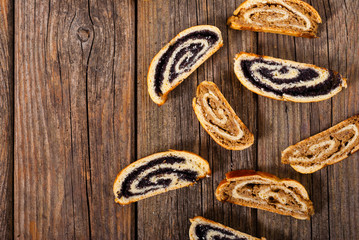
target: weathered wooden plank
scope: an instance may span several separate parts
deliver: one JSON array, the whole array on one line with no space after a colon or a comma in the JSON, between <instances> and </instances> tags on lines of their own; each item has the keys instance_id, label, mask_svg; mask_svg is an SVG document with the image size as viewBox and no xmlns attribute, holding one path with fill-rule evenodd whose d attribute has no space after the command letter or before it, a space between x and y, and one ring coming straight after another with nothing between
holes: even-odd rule
<instances>
[{"instance_id":1,"label":"weathered wooden plank","mask_svg":"<svg viewBox=\"0 0 359 240\"><path fill-rule=\"evenodd\" d=\"M259 96L258 99L258 152L258 170L271 173L281 178L291 178L299 181L308 188L310 184L309 176L302 176L286 165L281 164L281 151L291 144L300 140L301 134L308 134L308 119L307 112L308 106L297 103L285 102L274 100ZM309 221L302 221L286 216L270 213L263 211L258 211L258 221L259 235L267 237L269 239L310 239L311 235L311 227ZM296 60L296 52L301 50L296 49L295 43L296 39L294 37L263 33L258 33L258 53L285 59Z\"/></svg>"},{"instance_id":2,"label":"weathered wooden plank","mask_svg":"<svg viewBox=\"0 0 359 240\"><path fill-rule=\"evenodd\" d=\"M8 0L2 0L0 3L0 71L0 197L0 239L13 239L13 138L13 111L14 107L13 102L13 89L14 85L13 76L13 30L14 26L13 19L13 2Z\"/></svg>"},{"instance_id":3,"label":"weathered wooden plank","mask_svg":"<svg viewBox=\"0 0 359 240\"><path fill-rule=\"evenodd\" d=\"M329 239L329 224L328 220L329 216L329 211L327 203L329 201L327 175L327 171L323 170L310 175L312 184L310 189L308 189L315 208L315 213L312 219L312 239ZM322 3L317 1L311 1L310 3L317 9L323 21L319 30L319 38L309 42L309 45L302 39L296 41L297 49L302 49L296 53L298 61L311 63L323 67L329 67L328 50L328 30L327 32L328 16ZM330 127L331 123L331 99L317 103L311 103L309 109L307 109L309 116L310 135L307 131L304 136L301 136L301 140L306 138Z\"/></svg>"},{"instance_id":4,"label":"weathered wooden plank","mask_svg":"<svg viewBox=\"0 0 359 240\"><path fill-rule=\"evenodd\" d=\"M15 236L22 239L33 238L80 238L85 239L89 237L88 211L86 192L86 178L88 166L86 108L86 70L86 60L82 53L81 42L78 36L77 27L86 20L80 12L76 12L76 8L87 6L83 4L76 6L64 1L36 1L30 2L16 1L16 58L15 68L16 78L15 105L16 109L15 154Z\"/></svg>"},{"instance_id":5,"label":"weathered wooden plank","mask_svg":"<svg viewBox=\"0 0 359 240\"><path fill-rule=\"evenodd\" d=\"M154 104L148 95L146 78L149 65L151 60L159 50L179 32L189 27L204 22L198 22L196 15L196 1L173 1L140 1L138 3L138 27L137 56L138 71L137 92L137 112L138 116L137 127L138 131L137 154L138 158L160 151L170 149L181 149L199 153L199 125L192 109L192 102L197 84L197 71L193 74L179 86L171 92L167 101L163 106L159 107ZM188 239L189 218L201 213L201 184L190 187L173 191L138 202L138 239ZM207 182L208 178L202 181Z\"/></svg>"},{"instance_id":6,"label":"weathered wooden plank","mask_svg":"<svg viewBox=\"0 0 359 240\"><path fill-rule=\"evenodd\" d=\"M251 52L255 51L257 43L256 34L251 32L238 31L229 29L226 24L227 19L237 7L238 1L197 1L199 22L203 22L217 26L221 29L224 41L224 47L203 65L206 66L198 71L198 81L206 80L215 82L240 118L256 136L256 115L257 99L256 95L244 88L237 79L233 70L233 64L235 55L241 51L247 51ZM256 211L249 208L242 207L227 203L221 203L215 197L214 193L220 181L225 177L225 173L232 170L243 169L254 169L256 165L256 143L248 149L241 151L230 151L223 148L213 141L203 128L200 128L200 132L201 154L209 160L212 167L213 175L208 183L202 183L202 195L203 215L209 218L250 234L256 235Z\"/></svg>"},{"instance_id":7,"label":"weathered wooden plank","mask_svg":"<svg viewBox=\"0 0 359 240\"><path fill-rule=\"evenodd\" d=\"M15 237L21 239L46 239L73 238L88 239L90 235L89 226L86 181L89 169L88 156L86 102L86 67L87 61L86 50L81 41L78 31L80 27L91 24L88 15L86 2L52 1L16 1L15 14L16 18L15 35L15 146L15 218Z\"/></svg>"},{"instance_id":8,"label":"weathered wooden plank","mask_svg":"<svg viewBox=\"0 0 359 240\"><path fill-rule=\"evenodd\" d=\"M132 1L121 2L111 1L106 2L70 1L44 1L28 2L16 1L16 16L18 20L16 26L16 146L18 150L15 155L15 236L26 239L30 237L47 239L68 238L89 239L91 236L95 238L133 239L135 234L133 221L134 215L133 207L123 208L115 205L112 190L112 184L119 169L126 166L134 152L133 132L134 128L134 5Z\"/></svg>"},{"instance_id":9,"label":"weathered wooden plank","mask_svg":"<svg viewBox=\"0 0 359 240\"><path fill-rule=\"evenodd\" d=\"M270 239L355 239L359 228L358 154L311 175L301 175L288 166L280 163L280 152L288 146L358 113L358 47L358 18L356 11L359 7L357 1L334 0L308 1L317 9L324 20L319 39L304 39L278 35L230 30L225 26L226 19L242 1L209 0L137 1L137 14L134 1L43 1L25 2L17 0L16 4L15 89L15 210L15 237L23 239L31 238L130 239L187 239L190 216L201 215L257 236L265 236ZM349 78L349 88L331 100L311 104L285 103L257 96L240 85L233 72L233 58L240 50L312 63L337 70ZM171 148L193 151L208 159L213 171L213 176L192 187L171 192L138 202L137 222L135 222L135 204L121 208L113 202L112 183L119 170L137 158ZM266 212L218 202L214 196L215 189L227 171L246 168L267 171L282 177L290 177L300 181L308 190L316 210L311 222L298 220ZM159 108L151 101L147 93L146 75L150 61L160 48L180 31L196 24L214 24L222 30L225 46L171 93L166 104ZM191 104L197 84L204 80L215 81L236 112L256 136L255 146L240 152L228 151L217 145L200 126L193 112ZM0 21L8 23L1 26L0 49L1 77L10 81L1 81L0 96L0 141L6 140L0 149L1 181L11 183L11 117L12 96L11 47L11 7L8 1L0 1ZM1 202L0 233L1 238L12 238L11 189L1 183L0 188L6 201ZM137 61L135 57L135 37L137 33Z\"/></svg>"},{"instance_id":10,"label":"weathered wooden plank","mask_svg":"<svg viewBox=\"0 0 359 240\"><path fill-rule=\"evenodd\" d=\"M301 181L308 189L314 203L316 209L316 213L312 219L312 228L311 233L308 227L304 228L299 226L296 232L292 222L290 237L297 239L307 239L311 234L312 239L334 238L335 239L351 239L355 235L351 235L354 231L348 228L356 227L355 217L356 205L349 206L355 209L352 218L348 217L350 210L348 209L343 210L344 206L348 207L348 200L344 201L343 198L350 199L356 197L355 193L341 194L341 199L336 201L337 205L341 200L342 207L342 211L333 215L333 210L338 206L330 205L338 191L342 192L343 186L336 185L332 191L328 182L331 174L327 174L327 170L323 170L312 175L311 180L304 176L300 176L294 177L299 174L289 174L294 178ZM346 48L346 43L341 36L346 36L345 32L338 34L335 30L329 31L332 25L331 21L338 23L338 19L335 20L331 14L330 6L322 3L312 2L313 6L318 9L324 21L321 31L321 37L309 43L307 39L295 39L296 49L295 56L297 61L313 63L320 66L337 69L333 67L333 62L346 63L345 57L338 56L337 52L345 52L342 48ZM332 117L339 113L342 108L338 106L339 111L336 111L335 104L331 109L331 101L325 101L323 102L310 104L310 109L306 103L301 105L299 113L294 121L289 121L288 134L294 133L294 139L289 141L289 145L298 141L298 136L302 139L308 137L308 131L310 128L310 135L315 134L327 128L331 125ZM338 48L335 52L330 46L332 39L331 35L337 36L337 42L332 45ZM345 98L345 92L332 99L334 103L339 99ZM349 180L352 184L352 188L356 188L356 177L354 181ZM344 219L342 224L338 227L338 218ZM299 134L295 134L297 126L301 126ZM338 105L344 106L346 102L342 100ZM338 181L333 179L335 184L341 184ZM335 2L341 6L346 6L341 3ZM334 28L338 29L344 24L340 24L341 25ZM329 226L329 219L333 227ZM344 15L341 21L345 21ZM279 221L274 219L273 223ZM331 228L336 227L334 231ZM355 166L350 169L355 169ZM308 122L310 127L308 129Z\"/></svg>"},{"instance_id":11,"label":"weathered wooden plank","mask_svg":"<svg viewBox=\"0 0 359 240\"><path fill-rule=\"evenodd\" d=\"M89 10L92 27L89 32L95 36L87 42L89 51L87 76L88 86L87 85L89 128L90 158L91 168L89 187L91 230L91 238L96 239L135 239L135 205L121 206L115 203L112 189L112 185L119 171L135 159L135 88L136 84L135 77L135 2L130 0L121 1L111 0L103 1L90 1Z\"/></svg>"},{"instance_id":12,"label":"weathered wooden plank","mask_svg":"<svg viewBox=\"0 0 359 240\"><path fill-rule=\"evenodd\" d=\"M338 71L348 78L348 89L344 91L333 99L332 118L332 125L344 120L349 117L359 113L359 80L359 58L359 50L358 46L359 42L358 34L359 24L359 20L357 12L359 8L359 2L342 0L338 1L328 0L323 3L328 19L328 48L329 52L328 59L331 68ZM330 239L354 239L358 238L359 221L359 178L357 173L359 168L359 155L356 153L341 162L327 168L328 173L329 199L328 203L330 228L329 226Z\"/></svg>"}]
</instances>

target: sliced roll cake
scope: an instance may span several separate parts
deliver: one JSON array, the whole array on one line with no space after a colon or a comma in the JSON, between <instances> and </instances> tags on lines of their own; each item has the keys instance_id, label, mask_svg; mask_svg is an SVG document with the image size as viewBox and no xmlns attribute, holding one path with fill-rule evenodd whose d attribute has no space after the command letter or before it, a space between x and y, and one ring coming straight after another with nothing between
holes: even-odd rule
<instances>
[{"instance_id":1,"label":"sliced roll cake","mask_svg":"<svg viewBox=\"0 0 359 240\"><path fill-rule=\"evenodd\" d=\"M350 118L322 132L285 149L282 153L282 163L289 164L297 171L301 173L307 174L315 172L325 167L325 166L334 164L346 158L351 154L359 150L359 115Z\"/></svg>"},{"instance_id":2,"label":"sliced roll cake","mask_svg":"<svg viewBox=\"0 0 359 240\"><path fill-rule=\"evenodd\" d=\"M210 175L211 173L208 162L196 154L184 151L179 151L169 150L171 151L157 153L138 160L129 165L118 174L113 186L113 190L116 197L115 201L120 204L124 205L168 191L192 185L198 181L198 180Z\"/></svg>"},{"instance_id":3,"label":"sliced roll cake","mask_svg":"<svg viewBox=\"0 0 359 240\"><path fill-rule=\"evenodd\" d=\"M148 86L148 91L151 98L156 104L161 105L165 103L168 93L184 80L223 45L223 40L220 30L216 27L208 25L201 25L189 28L181 32L164 47L160 51L153 59L150 65L147 78Z\"/></svg>"},{"instance_id":4,"label":"sliced roll cake","mask_svg":"<svg viewBox=\"0 0 359 240\"><path fill-rule=\"evenodd\" d=\"M265 238L261 238L261 239L253 237L249 235L233 229L216 222L206 219L200 216L190 219L191 225L189 231L190 240L266 240Z\"/></svg>"},{"instance_id":5,"label":"sliced roll cake","mask_svg":"<svg viewBox=\"0 0 359 240\"><path fill-rule=\"evenodd\" d=\"M193 100L193 108L198 119L203 127L207 132L218 144L227 149L234 150L241 150L247 148L253 144L254 140L253 134L248 129L235 113L216 85L212 82L204 81L198 86L196 96Z\"/></svg>"},{"instance_id":6,"label":"sliced roll cake","mask_svg":"<svg viewBox=\"0 0 359 240\"><path fill-rule=\"evenodd\" d=\"M308 64L302 63L265 56L242 52L235 57L234 70L236 75L240 82L248 89L260 95L278 100L297 102L316 102L328 99L339 93L342 89L347 87L346 80L339 73L323 68Z\"/></svg>"},{"instance_id":7,"label":"sliced roll cake","mask_svg":"<svg viewBox=\"0 0 359 240\"><path fill-rule=\"evenodd\" d=\"M284 215L288 215L298 219L307 220L314 214L313 205L308 196L306 189L297 181L289 179L280 179L273 175L267 173L250 170L238 170L226 174L226 179L220 183L216 190L216 198L220 201L224 201L248 207L260 209Z\"/></svg>"},{"instance_id":8,"label":"sliced roll cake","mask_svg":"<svg viewBox=\"0 0 359 240\"><path fill-rule=\"evenodd\" d=\"M312 38L317 37L317 32L318 26L322 21L320 16L314 8L305 2L298 0L247 0L240 5L234 12L232 16L229 18L227 23L231 28L239 30L248 30L260 32L266 32L282 34L300 37Z\"/></svg>"}]
</instances>

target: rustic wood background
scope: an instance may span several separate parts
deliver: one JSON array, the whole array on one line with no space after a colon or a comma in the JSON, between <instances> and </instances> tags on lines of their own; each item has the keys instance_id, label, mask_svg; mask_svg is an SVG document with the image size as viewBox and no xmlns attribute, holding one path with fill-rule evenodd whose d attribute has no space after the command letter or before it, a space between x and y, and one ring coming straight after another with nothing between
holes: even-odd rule
<instances>
[{"instance_id":1,"label":"rustic wood background","mask_svg":"<svg viewBox=\"0 0 359 240\"><path fill-rule=\"evenodd\" d=\"M0 231L0 239L138 239L143 240L172 239L188 239L189 218L201 215L256 236L264 236L268 239L359 239L359 153L341 162L310 175L302 175L280 162L280 152L288 146L325 129L359 112L359 0L306 0L319 11L323 21L318 39L306 39L270 34L229 30L225 21L242 1L228 0L17 0L0 0ZM348 78L348 88L330 100L309 104L281 102L257 96L243 87L233 73L233 58L240 50L311 63L338 71ZM125 207L115 204L112 189L112 184L119 170L138 158L169 148L194 152L209 160L214 175L194 186L153 197ZM298 180L307 188L317 212L310 221L300 221L293 218L219 202L214 198L214 190L226 172L237 169L255 169ZM224 39L224 47L170 94L169 100L161 107L156 106L147 94L146 75L151 59L166 43L182 30L198 24L211 24L221 28ZM192 109L191 103L197 85L204 80L215 81L239 116L255 135L255 144L245 151L227 151L215 143L200 126Z\"/></svg>"}]
</instances>

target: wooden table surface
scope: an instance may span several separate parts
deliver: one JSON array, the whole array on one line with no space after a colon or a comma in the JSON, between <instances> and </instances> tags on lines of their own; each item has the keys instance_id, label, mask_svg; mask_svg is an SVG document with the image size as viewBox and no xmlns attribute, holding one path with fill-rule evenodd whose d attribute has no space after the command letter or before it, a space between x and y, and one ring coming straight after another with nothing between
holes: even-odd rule
<instances>
[{"instance_id":1,"label":"wooden table surface","mask_svg":"<svg viewBox=\"0 0 359 240\"><path fill-rule=\"evenodd\" d=\"M341 162L310 175L299 174L289 166L280 163L280 154L286 147L323 130L359 112L359 0L306 0L318 10L323 20L319 39L306 39L280 35L231 30L226 25L226 20L242 1L227 0L75 0L0 0L0 239L136 239L143 240L172 239L188 239L189 218L200 215L256 236L264 236L268 239L359 239L359 152ZM338 71L348 78L348 88L330 100L308 104L282 102L258 96L240 85L233 72L233 58L240 50L310 63ZM214 175L196 185L153 197L128 206L115 205L112 184L119 170L139 158L168 148L195 152L209 161ZM289 217L221 202L215 200L214 191L226 172L238 169L255 169L298 180L305 186L314 204L316 213L309 222ZM168 101L161 108L154 104L147 93L146 74L151 60L158 51L181 30L199 24L211 24L220 28L224 38L224 46L170 94ZM204 80L215 82L243 121L255 135L255 145L243 151L227 151L213 141L200 125L193 111L191 103L197 85Z\"/></svg>"}]
</instances>

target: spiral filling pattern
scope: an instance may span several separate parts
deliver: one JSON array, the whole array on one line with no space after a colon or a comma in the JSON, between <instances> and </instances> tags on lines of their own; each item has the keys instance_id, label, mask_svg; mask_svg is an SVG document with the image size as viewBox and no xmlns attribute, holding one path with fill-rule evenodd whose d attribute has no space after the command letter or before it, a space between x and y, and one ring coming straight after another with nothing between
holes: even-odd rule
<instances>
[{"instance_id":1,"label":"spiral filling pattern","mask_svg":"<svg viewBox=\"0 0 359 240\"><path fill-rule=\"evenodd\" d=\"M292 6L282 1L272 1L272 3L262 4L248 6L250 9L247 8L244 12L243 16L244 20L249 24L265 25L269 23L273 24L277 27L289 28L289 27L303 31L309 31L312 27L312 23L308 16L303 13Z\"/></svg>"},{"instance_id":2,"label":"spiral filling pattern","mask_svg":"<svg viewBox=\"0 0 359 240\"><path fill-rule=\"evenodd\" d=\"M247 238L243 237L239 237L230 231L218 227L212 226L208 224L198 224L195 228L195 230L196 236L198 240L247 240Z\"/></svg>"},{"instance_id":3,"label":"spiral filling pattern","mask_svg":"<svg viewBox=\"0 0 359 240\"><path fill-rule=\"evenodd\" d=\"M314 143L300 145L295 151L289 155L288 159L290 164L300 167L308 167L317 165L322 166L328 164L332 164L336 162L344 157L348 156L353 149L359 144L359 130L356 124L350 124L325 137L317 139Z\"/></svg>"},{"instance_id":4,"label":"spiral filling pattern","mask_svg":"<svg viewBox=\"0 0 359 240\"><path fill-rule=\"evenodd\" d=\"M163 86L164 81L168 81L170 85L182 74L191 71L193 66L217 44L220 39L218 33L207 30L203 30L192 32L176 40L174 44L170 45L164 54L160 58L156 67L155 71L154 84L156 94L160 97L164 91Z\"/></svg>"},{"instance_id":5,"label":"spiral filling pattern","mask_svg":"<svg viewBox=\"0 0 359 240\"><path fill-rule=\"evenodd\" d=\"M231 141L237 141L242 138L244 134L239 124L235 118L228 119L231 115L227 109L223 108L219 108L219 106L213 106L214 104L219 105L218 102L221 100L211 91L202 95L202 107L198 106L203 115L211 115L211 120L207 122L207 119L202 117L201 120L209 124L214 128L216 133L222 136L222 137ZM225 126L231 122L232 130Z\"/></svg>"},{"instance_id":6,"label":"spiral filling pattern","mask_svg":"<svg viewBox=\"0 0 359 240\"><path fill-rule=\"evenodd\" d=\"M177 183L181 181L190 182L195 182L198 176L198 172L185 168L186 159L184 158L172 156L167 156L159 158L153 160L144 165L140 166L127 175L123 181L122 180L121 190L117 192L117 197L119 198L123 197L127 198L135 196L143 195L147 193L166 188Z\"/></svg>"},{"instance_id":7,"label":"spiral filling pattern","mask_svg":"<svg viewBox=\"0 0 359 240\"><path fill-rule=\"evenodd\" d=\"M275 206L276 209L290 212L295 211L301 213L306 213L308 210L306 200L296 192L294 188L274 183L264 180L257 179L259 180L243 181L239 181L231 183L232 195L233 199L240 199L249 203L253 203L259 205L265 206L269 205L271 206Z\"/></svg>"},{"instance_id":8,"label":"spiral filling pattern","mask_svg":"<svg viewBox=\"0 0 359 240\"><path fill-rule=\"evenodd\" d=\"M286 95L296 97L312 97L326 95L337 88L342 84L342 76L330 70L318 69L320 70L308 67L293 66L290 64L264 60L263 58L256 58L258 59L242 60L240 64L244 77L252 84L263 91L272 93L278 96Z\"/></svg>"}]
</instances>

